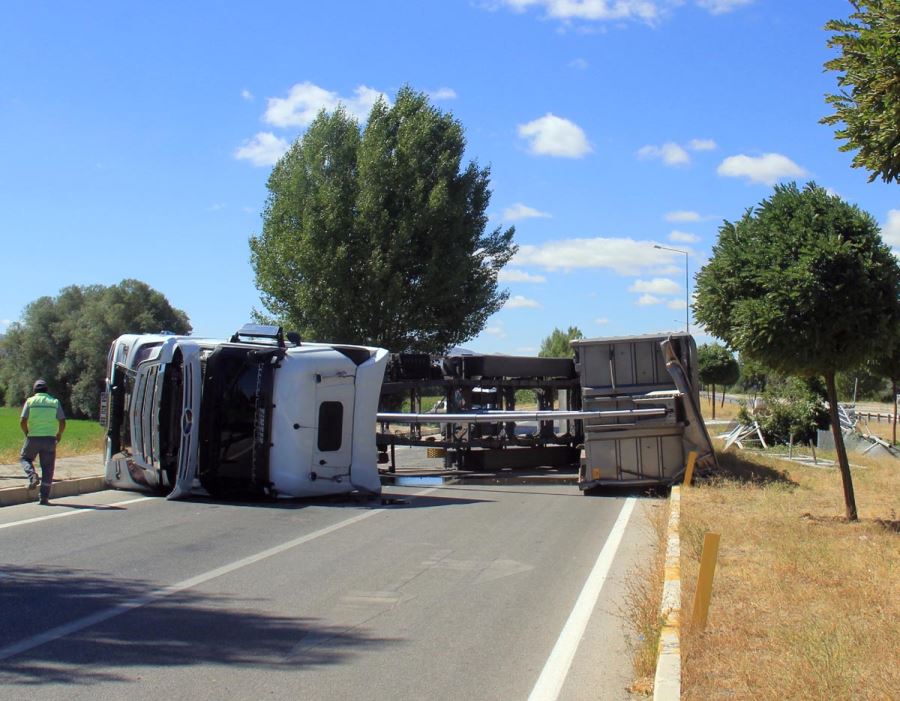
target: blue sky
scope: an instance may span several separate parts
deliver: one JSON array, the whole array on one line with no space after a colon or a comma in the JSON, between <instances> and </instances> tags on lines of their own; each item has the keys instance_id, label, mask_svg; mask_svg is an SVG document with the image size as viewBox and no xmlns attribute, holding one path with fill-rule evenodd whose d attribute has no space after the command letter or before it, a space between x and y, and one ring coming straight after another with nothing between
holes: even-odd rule
<instances>
[{"instance_id":1,"label":"blue sky","mask_svg":"<svg viewBox=\"0 0 900 701\"><path fill-rule=\"evenodd\" d=\"M468 157L492 168L491 227L515 224L520 253L501 277L511 300L467 346L479 351L532 354L554 327L578 326L589 337L684 329L684 255L652 248L656 244L686 251L692 277L709 254L723 219L733 220L771 193L775 182L812 179L871 213L881 223L885 240L900 249L900 198L897 185L869 182L819 119L829 112L823 95L836 89L835 77L821 67L830 56L824 22L850 14L847 0L435 0L375 2L167 3L53 3L6 1L0 28L0 231L4 244L0 331L19 318L28 302L72 284L114 284L126 278L141 278L187 312L197 335L227 336L261 306L249 262L248 237L259 232L270 166L319 109L341 102L363 119L378 94L390 100L404 83L430 94L435 104L458 118L466 128Z\"/></svg>"}]
</instances>

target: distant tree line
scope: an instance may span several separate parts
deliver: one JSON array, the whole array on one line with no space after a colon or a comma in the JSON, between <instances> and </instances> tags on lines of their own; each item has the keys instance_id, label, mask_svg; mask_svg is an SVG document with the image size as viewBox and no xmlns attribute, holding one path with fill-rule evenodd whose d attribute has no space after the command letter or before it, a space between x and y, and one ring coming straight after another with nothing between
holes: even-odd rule
<instances>
[{"instance_id":1,"label":"distant tree line","mask_svg":"<svg viewBox=\"0 0 900 701\"><path fill-rule=\"evenodd\" d=\"M31 392L33 382L40 377L47 381L50 392L61 400L68 416L78 418L96 418L99 410L99 396L102 390L110 341L125 333L142 333L166 331L178 334L190 334L191 326L186 313L171 306L165 296L142 281L129 279L112 286L95 285L66 287L55 297L46 296L33 301L25 308L21 321L11 324L0 342L0 397L5 405L20 405Z\"/></svg>"},{"instance_id":2,"label":"distant tree line","mask_svg":"<svg viewBox=\"0 0 900 701\"><path fill-rule=\"evenodd\" d=\"M560 357L572 357L574 352L570 344L570 341L584 338L583 333L577 326L570 326L566 331L556 328L546 337L542 340L538 356L547 358Z\"/></svg>"}]
</instances>

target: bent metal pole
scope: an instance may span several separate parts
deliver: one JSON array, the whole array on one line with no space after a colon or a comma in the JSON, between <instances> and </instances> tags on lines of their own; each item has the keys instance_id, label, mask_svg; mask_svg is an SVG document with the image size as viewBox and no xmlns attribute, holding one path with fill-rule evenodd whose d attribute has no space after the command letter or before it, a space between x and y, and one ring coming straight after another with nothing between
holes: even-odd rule
<instances>
[{"instance_id":1,"label":"bent metal pole","mask_svg":"<svg viewBox=\"0 0 900 701\"><path fill-rule=\"evenodd\" d=\"M642 417L665 416L668 412L664 408L646 409L597 411L497 411L447 414L439 413L377 413L377 421L393 423L492 423L514 421L582 420L596 418Z\"/></svg>"}]
</instances>

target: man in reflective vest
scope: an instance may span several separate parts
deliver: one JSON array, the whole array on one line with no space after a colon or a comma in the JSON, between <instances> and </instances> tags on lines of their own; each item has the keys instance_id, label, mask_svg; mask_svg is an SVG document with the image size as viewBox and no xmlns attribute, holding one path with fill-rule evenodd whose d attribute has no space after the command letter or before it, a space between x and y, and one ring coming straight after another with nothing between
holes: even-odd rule
<instances>
[{"instance_id":1,"label":"man in reflective vest","mask_svg":"<svg viewBox=\"0 0 900 701\"><path fill-rule=\"evenodd\" d=\"M48 506L55 464L56 447L62 436L66 425L64 413L60 401L49 394L46 380L38 379L33 386L33 395L26 400L21 413L20 426L26 437L20 456L22 466L29 481L29 488L34 488L40 485L40 504ZM42 475L38 478L33 462L39 456Z\"/></svg>"}]
</instances>

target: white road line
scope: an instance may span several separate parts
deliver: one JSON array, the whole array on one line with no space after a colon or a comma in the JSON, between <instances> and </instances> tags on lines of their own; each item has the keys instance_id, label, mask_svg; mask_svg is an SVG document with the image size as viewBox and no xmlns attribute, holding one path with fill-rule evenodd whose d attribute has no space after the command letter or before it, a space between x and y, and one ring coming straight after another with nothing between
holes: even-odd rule
<instances>
[{"instance_id":1,"label":"white road line","mask_svg":"<svg viewBox=\"0 0 900 701\"><path fill-rule=\"evenodd\" d=\"M636 502L635 497L628 497L594 565L546 663L527 701L555 701L558 697L585 630L616 554Z\"/></svg>"},{"instance_id":2,"label":"white road line","mask_svg":"<svg viewBox=\"0 0 900 701\"><path fill-rule=\"evenodd\" d=\"M0 524L0 530L54 519L75 516L86 513L101 511L109 507L117 507L154 499L151 497L142 497L108 504L98 504L91 507L85 507L69 511L41 516L8 523Z\"/></svg>"},{"instance_id":3,"label":"white road line","mask_svg":"<svg viewBox=\"0 0 900 701\"><path fill-rule=\"evenodd\" d=\"M356 523L388 510L384 508L374 509L260 552L171 585L157 589L135 600L115 605L109 608L75 620L0 649L0 662L44 644L48 643L138 608L145 606L174 593L195 587L216 578L282 553L288 550ZM425 495L437 489L431 488L416 493L412 496L416 497Z\"/></svg>"}]
</instances>

